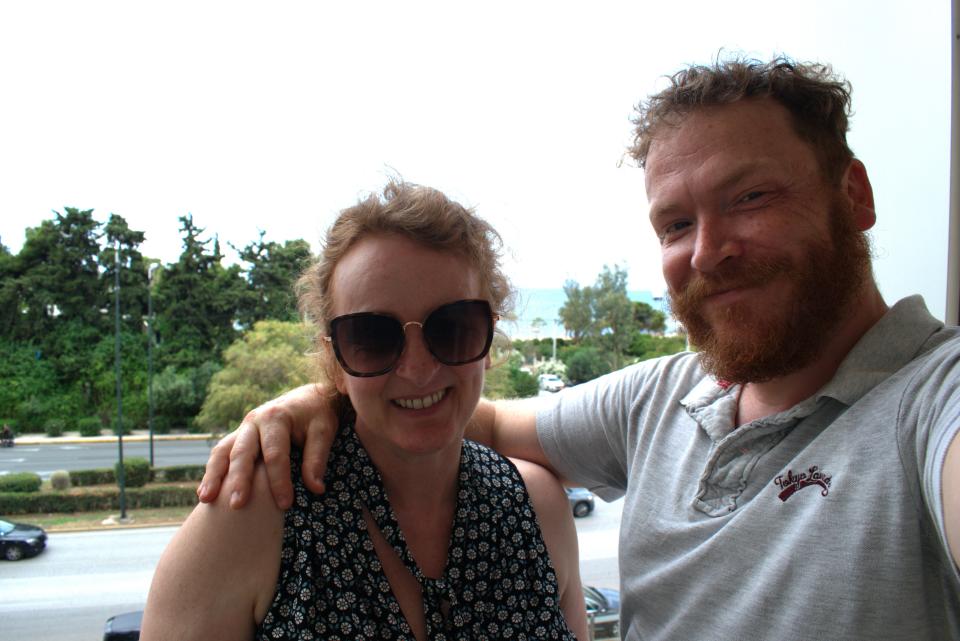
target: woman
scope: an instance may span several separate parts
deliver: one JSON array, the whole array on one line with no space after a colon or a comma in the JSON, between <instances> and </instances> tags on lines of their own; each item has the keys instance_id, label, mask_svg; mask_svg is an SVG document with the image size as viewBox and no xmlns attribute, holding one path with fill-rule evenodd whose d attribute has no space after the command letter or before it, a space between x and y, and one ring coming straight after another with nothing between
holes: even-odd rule
<instances>
[{"instance_id":1,"label":"woman","mask_svg":"<svg viewBox=\"0 0 960 641\"><path fill-rule=\"evenodd\" d=\"M295 504L284 513L275 508L263 468L256 472L250 509L230 510L227 496L192 513L160 559L143 619L142 639L464 639L586 639L586 620L579 577L576 535L565 494L553 476L533 464L509 460L463 438L464 429L480 397L495 324L510 294L508 284L498 265L495 230L470 212L432 189L391 183L380 198L372 197L342 212L330 230L321 257L298 282L303 315L322 330L317 342L320 360L340 399L341 423L328 466L323 496L309 493L295 471Z\"/></svg>"}]
</instances>

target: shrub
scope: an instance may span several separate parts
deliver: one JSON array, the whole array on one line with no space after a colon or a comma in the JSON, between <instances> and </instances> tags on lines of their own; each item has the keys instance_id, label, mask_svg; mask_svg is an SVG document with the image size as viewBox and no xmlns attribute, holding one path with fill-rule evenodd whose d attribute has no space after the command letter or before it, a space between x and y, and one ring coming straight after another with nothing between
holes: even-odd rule
<instances>
[{"instance_id":1,"label":"shrub","mask_svg":"<svg viewBox=\"0 0 960 641\"><path fill-rule=\"evenodd\" d=\"M608 373L611 371L610 365L600 350L590 347L585 347L565 354L567 370L566 375L573 385L588 381Z\"/></svg>"},{"instance_id":2,"label":"shrub","mask_svg":"<svg viewBox=\"0 0 960 641\"><path fill-rule=\"evenodd\" d=\"M168 482L193 481L201 481L205 470L205 465L179 465L177 466L171 466L163 468L157 468L153 470L157 480L162 480Z\"/></svg>"},{"instance_id":3,"label":"shrub","mask_svg":"<svg viewBox=\"0 0 960 641\"><path fill-rule=\"evenodd\" d=\"M101 468L97 469L81 470L70 471L71 484L74 486L89 486L111 484L116 483L116 478L114 469L108 468Z\"/></svg>"},{"instance_id":4,"label":"shrub","mask_svg":"<svg viewBox=\"0 0 960 641\"><path fill-rule=\"evenodd\" d=\"M124 474L124 482L126 487L142 487L150 480L150 468L149 463L145 458L139 457L132 457L124 460L123 466ZM120 467L119 461L114 467L115 476L119 479Z\"/></svg>"},{"instance_id":5,"label":"shrub","mask_svg":"<svg viewBox=\"0 0 960 641\"><path fill-rule=\"evenodd\" d=\"M37 492L40 488L42 484L42 480L38 474L31 472L21 472L0 476L0 492L21 493L30 493Z\"/></svg>"},{"instance_id":6,"label":"shrub","mask_svg":"<svg viewBox=\"0 0 960 641\"><path fill-rule=\"evenodd\" d=\"M36 433L41 431L47 414L47 409L43 402L35 397L31 397L19 403L17 407L17 421L20 432L27 433Z\"/></svg>"},{"instance_id":7,"label":"shrub","mask_svg":"<svg viewBox=\"0 0 960 641\"><path fill-rule=\"evenodd\" d=\"M102 424L107 426L109 428L110 434L115 435L117 432L117 418L115 414L113 415L103 416ZM129 416L124 415L122 425L123 429L123 434L127 435L131 434L134 423Z\"/></svg>"},{"instance_id":8,"label":"shrub","mask_svg":"<svg viewBox=\"0 0 960 641\"><path fill-rule=\"evenodd\" d=\"M539 387L536 379L529 373L511 366L509 373L509 378L514 391L514 397L519 398L523 398L535 396L539 393Z\"/></svg>"},{"instance_id":9,"label":"shrub","mask_svg":"<svg viewBox=\"0 0 960 641\"><path fill-rule=\"evenodd\" d=\"M100 419L96 417L83 417L76 422L81 436L87 437L96 436L101 436L103 425Z\"/></svg>"},{"instance_id":10,"label":"shrub","mask_svg":"<svg viewBox=\"0 0 960 641\"><path fill-rule=\"evenodd\" d=\"M64 420L60 418L48 418L44 424L44 431L47 436L54 437L62 436L65 430L65 426L66 424Z\"/></svg>"},{"instance_id":11,"label":"shrub","mask_svg":"<svg viewBox=\"0 0 960 641\"><path fill-rule=\"evenodd\" d=\"M59 470L52 473L50 479L50 484L52 489L60 491L68 489L70 486L70 473L64 470Z\"/></svg>"},{"instance_id":12,"label":"shrub","mask_svg":"<svg viewBox=\"0 0 960 641\"><path fill-rule=\"evenodd\" d=\"M114 511L119 509L119 487L89 489L80 491L21 493L0 491L0 514L59 513ZM194 487L157 486L153 487L128 489L125 493L127 508L132 509L159 507L192 506L198 502Z\"/></svg>"}]
</instances>

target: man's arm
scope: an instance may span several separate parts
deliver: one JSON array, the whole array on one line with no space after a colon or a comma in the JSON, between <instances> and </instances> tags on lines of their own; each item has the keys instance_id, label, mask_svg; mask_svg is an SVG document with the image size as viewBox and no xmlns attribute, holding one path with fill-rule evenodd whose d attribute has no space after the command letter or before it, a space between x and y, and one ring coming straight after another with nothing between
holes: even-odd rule
<instances>
[{"instance_id":1,"label":"man's arm","mask_svg":"<svg viewBox=\"0 0 960 641\"><path fill-rule=\"evenodd\" d=\"M292 502L293 490L290 478L289 455L291 441L303 447L302 475L307 486L313 492L322 493L327 459L337 430L337 422L326 387L310 384L293 390L251 411L237 430L220 441L211 452L198 493L200 500L206 503L214 502L222 492L228 492L230 507L240 508L248 501L255 462L262 453L274 499L280 509L287 509ZM466 436L491 447L504 455L529 460L555 472L546 457L536 433L536 410L533 401L481 401L468 424Z\"/></svg>"},{"instance_id":2,"label":"man's arm","mask_svg":"<svg viewBox=\"0 0 960 641\"><path fill-rule=\"evenodd\" d=\"M197 492L200 500L205 503L213 503L222 492L228 492L230 508L242 508L249 498L254 466L261 454L265 463L271 492L278 507L283 511L292 504L293 492L289 463L289 455L291 442L303 447L302 475L307 487L315 493L322 493L326 463L337 429L337 418L332 408L327 388L317 384L308 384L295 389L250 411L236 430L222 439L213 449L208 460L203 478Z\"/></svg>"},{"instance_id":3,"label":"man's arm","mask_svg":"<svg viewBox=\"0 0 960 641\"><path fill-rule=\"evenodd\" d=\"M960 432L953 439L947 451L942 474L942 493L945 534L954 563L960 568Z\"/></svg>"},{"instance_id":4,"label":"man's arm","mask_svg":"<svg viewBox=\"0 0 960 641\"><path fill-rule=\"evenodd\" d=\"M551 465L540 443L536 429L536 404L533 399L501 401L493 401L481 399L467 427L465 437L488 446L504 456L521 459L535 463L549 470L556 476L556 472Z\"/></svg>"}]
</instances>

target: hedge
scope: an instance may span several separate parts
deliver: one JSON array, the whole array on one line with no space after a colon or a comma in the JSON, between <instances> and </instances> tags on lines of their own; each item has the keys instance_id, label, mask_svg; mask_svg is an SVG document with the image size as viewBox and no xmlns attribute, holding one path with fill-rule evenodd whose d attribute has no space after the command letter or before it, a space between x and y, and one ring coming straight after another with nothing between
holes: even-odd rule
<instances>
[{"instance_id":1,"label":"hedge","mask_svg":"<svg viewBox=\"0 0 960 641\"><path fill-rule=\"evenodd\" d=\"M88 489L83 491L71 490L63 492L24 493L0 492L0 514L57 513L63 513L118 510L120 498L119 487ZM198 499L194 487L162 486L126 489L126 509L137 509L196 505Z\"/></svg>"},{"instance_id":2,"label":"hedge","mask_svg":"<svg viewBox=\"0 0 960 641\"><path fill-rule=\"evenodd\" d=\"M100 419L96 417L83 417L76 422L81 436L100 436L102 433L103 425Z\"/></svg>"},{"instance_id":3,"label":"hedge","mask_svg":"<svg viewBox=\"0 0 960 641\"><path fill-rule=\"evenodd\" d=\"M114 470L110 468L99 468L101 469L75 470L69 472L71 484L76 487L112 484L117 482Z\"/></svg>"},{"instance_id":4,"label":"hedge","mask_svg":"<svg viewBox=\"0 0 960 641\"><path fill-rule=\"evenodd\" d=\"M44 430L47 436L52 437L61 437L66 429L66 421L61 418L48 418L44 424Z\"/></svg>"},{"instance_id":5,"label":"hedge","mask_svg":"<svg viewBox=\"0 0 960 641\"><path fill-rule=\"evenodd\" d=\"M200 482L206 469L204 464L196 465L178 465L159 468L150 468L150 481L162 481L169 482L192 481ZM69 471L71 485L75 487L81 487L113 484L117 483L115 469L107 468ZM131 472L127 462L135 459L125 460L127 486L132 487L129 481Z\"/></svg>"},{"instance_id":6,"label":"hedge","mask_svg":"<svg viewBox=\"0 0 960 641\"><path fill-rule=\"evenodd\" d=\"M21 472L0 476L0 492L9 493L34 493L39 491L42 483L41 477L37 474L32 472ZM1 509L0 513L3 513Z\"/></svg>"},{"instance_id":7,"label":"hedge","mask_svg":"<svg viewBox=\"0 0 960 641\"><path fill-rule=\"evenodd\" d=\"M125 486L129 488L136 487L143 487L149 480L151 475L149 462L145 458L139 457L131 457L124 460L123 465ZM119 460L114 466L114 473L116 478L119 478L120 465Z\"/></svg>"},{"instance_id":8,"label":"hedge","mask_svg":"<svg viewBox=\"0 0 960 641\"><path fill-rule=\"evenodd\" d=\"M152 480L171 482L180 482L184 481L199 482L202 478L205 471L205 465L202 464L198 465L184 465L170 466L162 468L152 468Z\"/></svg>"}]
</instances>

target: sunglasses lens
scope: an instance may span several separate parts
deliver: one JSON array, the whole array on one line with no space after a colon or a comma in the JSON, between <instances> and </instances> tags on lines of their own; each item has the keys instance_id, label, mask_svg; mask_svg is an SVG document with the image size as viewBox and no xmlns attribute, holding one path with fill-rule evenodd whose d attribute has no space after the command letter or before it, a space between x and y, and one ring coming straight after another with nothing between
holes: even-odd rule
<instances>
[{"instance_id":1,"label":"sunglasses lens","mask_svg":"<svg viewBox=\"0 0 960 641\"><path fill-rule=\"evenodd\" d=\"M438 360L448 365L455 365L473 362L485 356L491 344L493 331L492 313L488 303L484 301L462 301L437 308L427 319L424 325L424 337L431 350Z\"/></svg>"},{"instance_id":2,"label":"sunglasses lens","mask_svg":"<svg viewBox=\"0 0 960 641\"><path fill-rule=\"evenodd\" d=\"M375 314L362 314L337 318L331 324L331 334L340 363L348 373L361 376L382 373L392 367L399 357L403 347L403 329L399 322L389 317Z\"/></svg>"}]
</instances>

